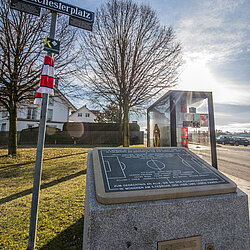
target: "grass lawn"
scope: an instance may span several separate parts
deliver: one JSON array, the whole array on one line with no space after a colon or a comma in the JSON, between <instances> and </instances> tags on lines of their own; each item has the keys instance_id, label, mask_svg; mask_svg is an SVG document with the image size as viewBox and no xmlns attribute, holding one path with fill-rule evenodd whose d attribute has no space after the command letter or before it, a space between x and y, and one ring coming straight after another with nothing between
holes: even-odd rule
<instances>
[{"instance_id":1,"label":"grass lawn","mask_svg":"<svg viewBox=\"0 0 250 250\"><path fill-rule=\"evenodd\" d=\"M84 213L84 202L87 159L87 148L61 148L52 147L44 149L44 160L43 164L38 219L36 248L41 249L82 249L82 241ZM35 148L20 148L17 157L7 157L7 149L0 149L0 249L26 249L28 244L29 226L31 203L36 150Z\"/></svg>"}]
</instances>

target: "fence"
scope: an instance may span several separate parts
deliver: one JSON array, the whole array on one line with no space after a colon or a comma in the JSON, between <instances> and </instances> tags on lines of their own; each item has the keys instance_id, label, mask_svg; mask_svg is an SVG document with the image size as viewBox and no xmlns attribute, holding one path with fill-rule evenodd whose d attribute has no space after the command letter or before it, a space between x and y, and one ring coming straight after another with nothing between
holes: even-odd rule
<instances>
[{"instance_id":1,"label":"fence","mask_svg":"<svg viewBox=\"0 0 250 250\"><path fill-rule=\"evenodd\" d=\"M89 131L85 133L80 137L73 137L71 131L58 131L52 135L46 134L45 140L45 144L72 144L93 145L97 144L114 145L118 145L122 144L122 139L120 135L119 131ZM38 131L22 131L21 134L19 144L37 144ZM130 143L133 145L139 144L143 144L143 131L130 131Z\"/></svg>"},{"instance_id":2,"label":"fence","mask_svg":"<svg viewBox=\"0 0 250 250\"><path fill-rule=\"evenodd\" d=\"M46 129L45 144L70 144L93 145L118 145L122 145L122 137L119 131L119 127L115 124L105 124L81 123L70 123L70 125L64 125L64 131L61 131L53 127L47 127ZM30 128L18 132L18 145L36 145L38 136L38 128ZM144 133L138 130L141 128L137 125L131 123L130 128L130 145L143 144L144 142ZM8 132L0 132L0 144L4 145L8 145ZM112 132L111 129L115 129Z\"/></svg>"}]
</instances>

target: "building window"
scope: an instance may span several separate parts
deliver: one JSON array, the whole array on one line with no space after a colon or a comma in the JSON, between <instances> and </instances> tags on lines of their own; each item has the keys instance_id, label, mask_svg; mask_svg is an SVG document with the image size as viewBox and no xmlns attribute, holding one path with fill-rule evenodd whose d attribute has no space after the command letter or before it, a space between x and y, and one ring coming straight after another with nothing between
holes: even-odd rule
<instances>
[{"instance_id":1,"label":"building window","mask_svg":"<svg viewBox=\"0 0 250 250\"><path fill-rule=\"evenodd\" d=\"M52 97L50 95L49 98L49 105L53 106L54 105L54 101Z\"/></svg>"},{"instance_id":2,"label":"building window","mask_svg":"<svg viewBox=\"0 0 250 250\"><path fill-rule=\"evenodd\" d=\"M53 116L53 109L48 109L47 116L47 120L50 121L52 120Z\"/></svg>"},{"instance_id":3,"label":"building window","mask_svg":"<svg viewBox=\"0 0 250 250\"><path fill-rule=\"evenodd\" d=\"M78 113L78 117L82 117L82 113Z\"/></svg>"},{"instance_id":4,"label":"building window","mask_svg":"<svg viewBox=\"0 0 250 250\"><path fill-rule=\"evenodd\" d=\"M28 108L27 119L34 120L37 118L37 109L35 108Z\"/></svg>"},{"instance_id":5,"label":"building window","mask_svg":"<svg viewBox=\"0 0 250 250\"><path fill-rule=\"evenodd\" d=\"M85 113L85 117L90 117L90 114L89 113Z\"/></svg>"},{"instance_id":6,"label":"building window","mask_svg":"<svg viewBox=\"0 0 250 250\"><path fill-rule=\"evenodd\" d=\"M3 123L1 127L1 131L6 131L6 123Z\"/></svg>"}]
</instances>

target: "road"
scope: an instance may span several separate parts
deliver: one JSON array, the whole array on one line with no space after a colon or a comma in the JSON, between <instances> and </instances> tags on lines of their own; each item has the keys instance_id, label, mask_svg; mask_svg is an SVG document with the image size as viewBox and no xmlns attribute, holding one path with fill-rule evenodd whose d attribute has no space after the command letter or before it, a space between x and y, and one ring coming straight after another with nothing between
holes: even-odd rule
<instances>
[{"instance_id":1,"label":"road","mask_svg":"<svg viewBox=\"0 0 250 250\"><path fill-rule=\"evenodd\" d=\"M250 146L247 147L243 146L218 145L217 145L217 153L218 169L223 172L230 175L250 182ZM204 159L210 163L209 154L210 156L209 150L211 150L207 147L203 146L192 146L190 149Z\"/></svg>"},{"instance_id":2,"label":"road","mask_svg":"<svg viewBox=\"0 0 250 250\"><path fill-rule=\"evenodd\" d=\"M217 152L218 170L224 174L229 178L236 183L238 188L239 188L248 195L248 204L250 204L250 146L246 147L242 146L218 145L217 146ZM205 146L190 145L190 149L195 153L205 160L211 164L210 155L210 148ZM250 208L249 210L249 219L250 217Z\"/></svg>"},{"instance_id":3,"label":"road","mask_svg":"<svg viewBox=\"0 0 250 250\"><path fill-rule=\"evenodd\" d=\"M250 182L250 146L246 147L242 146L228 146L230 145L224 146L225 145L217 147L218 167L218 169L223 172Z\"/></svg>"}]
</instances>

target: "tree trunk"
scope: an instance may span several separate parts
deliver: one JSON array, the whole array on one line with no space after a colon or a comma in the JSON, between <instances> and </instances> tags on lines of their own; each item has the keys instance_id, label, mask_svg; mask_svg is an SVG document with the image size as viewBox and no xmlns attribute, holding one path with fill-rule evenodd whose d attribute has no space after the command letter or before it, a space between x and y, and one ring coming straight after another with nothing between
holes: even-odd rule
<instances>
[{"instance_id":1,"label":"tree trunk","mask_svg":"<svg viewBox=\"0 0 250 250\"><path fill-rule=\"evenodd\" d=\"M123 117L123 147L129 147L130 143L129 126L129 110L128 101L126 98L124 101L124 108L123 112L124 110Z\"/></svg>"},{"instance_id":2,"label":"tree trunk","mask_svg":"<svg viewBox=\"0 0 250 250\"><path fill-rule=\"evenodd\" d=\"M121 105L119 105L119 144L123 144L123 120L122 109Z\"/></svg>"},{"instance_id":3,"label":"tree trunk","mask_svg":"<svg viewBox=\"0 0 250 250\"><path fill-rule=\"evenodd\" d=\"M9 130L8 147L8 155L16 155L17 153L17 106L15 102L10 108L9 116L10 114L9 121Z\"/></svg>"}]
</instances>

